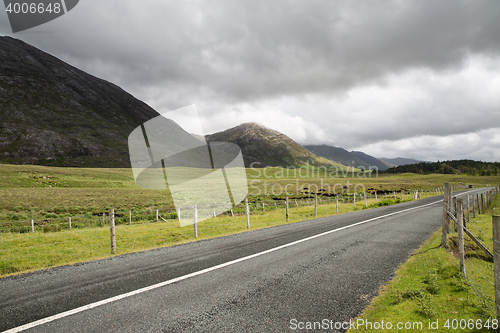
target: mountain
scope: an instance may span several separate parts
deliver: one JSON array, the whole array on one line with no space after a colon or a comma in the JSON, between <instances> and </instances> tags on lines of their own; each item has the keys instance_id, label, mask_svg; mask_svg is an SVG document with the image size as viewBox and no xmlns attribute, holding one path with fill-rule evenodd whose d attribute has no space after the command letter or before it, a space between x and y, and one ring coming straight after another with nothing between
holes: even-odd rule
<instances>
[{"instance_id":1,"label":"mountain","mask_svg":"<svg viewBox=\"0 0 500 333\"><path fill-rule=\"evenodd\" d=\"M285 135L279 132L254 123L244 123L244 124L219 132L206 136L208 142L231 142L237 144L241 149L246 167L252 167L281 166L283 167L304 165L308 163L311 165L340 165L328 160L322 159L314 154Z\"/></svg>"},{"instance_id":2,"label":"mountain","mask_svg":"<svg viewBox=\"0 0 500 333\"><path fill-rule=\"evenodd\" d=\"M377 167L379 171L380 170L385 170L387 169L391 166L389 165L383 161L365 153L358 151L351 151L351 154L357 157L366 163L371 167Z\"/></svg>"},{"instance_id":3,"label":"mountain","mask_svg":"<svg viewBox=\"0 0 500 333\"><path fill-rule=\"evenodd\" d=\"M22 41L9 37L0 37L0 163L23 164L37 164L61 166L110 167L130 167L127 137L138 125L159 115L155 110L114 84L88 74Z\"/></svg>"},{"instance_id":4,"label":"mountain","mask_svg":"<svg viewBox=\"0 0 500 333\"><path fill-rule=\"evenodd\" d=\"M342 148L326 145L306 145L304 147L316 155L320 156L325 158L342 164L347 166L362 167L366 169L376 167L380 170L386 170L389 166L377 159L371 156L361 152L354 151L350 152Z\"/></svg>"},{"instance_id":5,"label":"mountain","mask_svg":"<svg viewBox=\"0 0 500 333\"><path fill-rule=\"evenodd\" d=\"M420 163L421 161L408 158L396 157L398 158L379 158L379 160L383 161L390 164L394 166L398 166L403 165Z\"/></svg>"}]
</instances>

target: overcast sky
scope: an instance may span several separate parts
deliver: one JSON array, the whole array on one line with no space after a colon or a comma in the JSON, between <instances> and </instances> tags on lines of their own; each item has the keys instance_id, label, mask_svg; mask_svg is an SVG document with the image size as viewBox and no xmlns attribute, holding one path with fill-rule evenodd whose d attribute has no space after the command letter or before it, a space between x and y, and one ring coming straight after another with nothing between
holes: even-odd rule
<instances>
[{"instance_id":1,"label":"overcast sky","mask_svg":"<svg viewBox=\"0 0 500 333\"><path fill-rule=\"evenodd\" d=\"M252 0L244 1L82 0L74 9L58 19L27 31L13 34L3 7L0 16L0 34L21 39L91 74L115 83L162 113L195 103L208 133L222 130L247 122L255 122L284 133L301 144L328 144L352 150L360 150L377 157L408 157L422 160L471 159L500 162L500 0L474 0L322 1L306 0L300 1Z\"/></svg>"}]
</instances>

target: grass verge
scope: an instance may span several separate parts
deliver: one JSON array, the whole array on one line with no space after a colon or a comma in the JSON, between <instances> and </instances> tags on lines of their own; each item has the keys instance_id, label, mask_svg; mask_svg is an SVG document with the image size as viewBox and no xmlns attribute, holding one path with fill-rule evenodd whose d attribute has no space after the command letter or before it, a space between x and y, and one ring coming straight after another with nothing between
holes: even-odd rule
<instances>
[{"instance_id":1,"label":"grass verge","mask_svg":"<svg viewBox=\"0 0 500 333\"><path fill-rule=\"evenodd\" d=\"M450 234L449 249L445 249L440 246L441 240L441 231L438 231L415 252L396 272L394 279L381 288L380 293L360 316L352 321L361 324L352 328L347 332L392 332L396 331L429 332L498 332L499 322L495 317L494 306L494 290L491 286L493 263L485 259L477 247L465 236L467 246L466 273L469 279L465 279L460 270L453 243L454 234ZM491 210L500 207L500 196L497 196L491 208L470 221L475 224L487 233L491 228ZM383 321L385 326L379 326ZM388 325L394 326L389 330Z\"/></svg>"}]
</instances>

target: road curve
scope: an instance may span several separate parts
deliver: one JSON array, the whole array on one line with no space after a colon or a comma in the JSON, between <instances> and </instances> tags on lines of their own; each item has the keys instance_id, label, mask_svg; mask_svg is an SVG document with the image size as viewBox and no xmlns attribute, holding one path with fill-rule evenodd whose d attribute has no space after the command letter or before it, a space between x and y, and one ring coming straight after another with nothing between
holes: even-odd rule
<instances>
[{"instance_id":1,"label":"road curve","mask_svg":"<svg viewBox=\"0 0 500 333\"><path fill-rule=\"evenodd\" d=\"M0 279L0 332L28 324L26 332L283 332L292 331L293 321L346 321L357 316L377 293L379 287L391 279L395 270L425 240L440 227L442 215L441 196L392 206L360 211L191 243L51 269L19 276ZM35 323L49 317L48 323ZM91 309L78 309L92 304ZM51 317L62 313L58 320Z\"/></svg>"}]
</instances>

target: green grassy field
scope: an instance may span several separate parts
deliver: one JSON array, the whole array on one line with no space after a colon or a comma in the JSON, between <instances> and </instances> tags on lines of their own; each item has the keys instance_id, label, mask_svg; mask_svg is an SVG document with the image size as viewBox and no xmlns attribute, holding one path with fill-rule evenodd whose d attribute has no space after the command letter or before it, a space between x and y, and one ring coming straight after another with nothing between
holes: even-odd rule
<instances>
[{"instance_id":1,"label":"green grassy field","mask_svg":"<svg viewBox=\"0 0 500 333\"><path fill-rule=\"evenodd\" d=\"M100 223L102 213L113 207L117 212L117 254L121 254L177 244L194 240L192 227L179 227L168 191L162 190L148 190L139 188L135 183L130 169L90 169L32 166L0 165L0 221L3 226L0 235L0 275L13 274L110 256L109 243L109 228ZM355 208L352 202L352 192L379 193L380 205L399 202L400 190L433 189L448 181L456 186L460 184L473 184L477 186L500 183L500 177L478 177L454 175L417 175L413 174L376 176L371 174L339 170L338 174L325 169L308 167L300 169L288 169L274 168L246 170L249 184L249 201L254 202L266 202L267 208L265 212L253 208L251 219L251 229L262 228L286 223L283 205L273 208L275 200L290 197L290 223L313 218L314 210L311 206L296 207L293 202L307 199L317 192L323 204L319 206L318 216L335 215L335 203L326 204L331 195L339 193L350 194L341 198L349 202L339 204L339 214L364 208L364 202L360 197ZM199 239L222 236L247 230L245 217L237 213L234 218L227 214L206 220L199 224ZM152 223L155 209L163 209L162 214L169 222ZM398 201L390 200L383 202L382 192L389 192L388 198L392 199L392 191L398 191ZM125 222L129 211L135 211L132 226ZM37 220L35 232L31 232L30 219ZM68 217L72 217L73 229L69 230ZM368 201L368 206L376 206L372 196Z\"/></svg>"},{"instance_id":2,"label":"green grassy field","mask_svg":"<svg viewBox=\"0 0 500 333\"><path fill-rule=\"evenodd\" d=\"M495 313L494 292L493 263L466 235L466 273L469 278L465 279L460 270L456 246L452 241L457 238L456 233L449 233L448 250L441 247L441 231L438 231L397 270L396 277L381 289L380 295L373 300L368 308L354 322L358 320L361 325L356 329L352 329L347 332L374 332L384 331L391 332L395 330L377 330L366 326L368 322L373 323L389 322L394 325L398 323L413 325L422 324L422 329L413 329L417 332L499 332L500 325ZM497 196L492 205L485 213L472 218L469 229L480 237L482 241L492 248L492 241L487 235L492 235L492 209L500 209L500 196ZM481 234L472 224L481 229L485 234Z\"/></svg>"},{"instance_id":3,"label":"green grassy field","mask_svg":"<svg viewBox=\"0 0 500 333\"><path fill-rule=\"evenodd\" d=\"M63 168L23 165L0 165L0 221L14 221L44 218L48 215L62 217L80 214L96 214L112 208L119 210L139 210L171 207L173 203L167 190L150 190L140 188L135 184L131 169L103 169ZM335 172L319 168L308 167L300 169L269 168L265 169L247 169L249 192L248 196L250 201L290 198L306 198L316 192L325 194L362 192L364 188L369 193L377 192L436 188L449 181L452 185L469 184L480 186L500 183L500 176L490 176L486 177L451 175L419 175L413 174L391 175L385 174L378 177L374 174L342 171Z\"/></svg>"},{"instance_id":4,"label":"green grassy field","mask_svg":"<svg viewBox=\"0 0 500 333\"><path fill-rule=\"evenodd\" d=\"M59 228L57 232L43 232L38 226L36 232L6 232L0 233L0 276L22 273L51 267L113 256L110 251L109 228L106 223L104 227L96 226L83 228L63 229ZM176 219L156 223L151 220L152 213L147 220L134 221L131 225L124 223L116 225L117 255L179 244L195 240L192 226L181 227ZM311 219L315 217L313 201L309 200L307 207L302 200L297 208L294 200L290 202L289 219L287 223L283 202L278 202L277 207L270 205L266 206L265 211L255 208L251 210L250 222L252 230ZM198 239L207 239L247 231L246 216L240 212L234 216L227 214L205 220L198 225ZM375 207L397 203L401 200L379 200L378 204L372 199L368 199L366 208L364 200L355 205L351 202L347 203L339 203L339 214ZM335 201L328 203L318 204L317 217L323 217L337 214Z\"/></svg>"}]
</instances>

